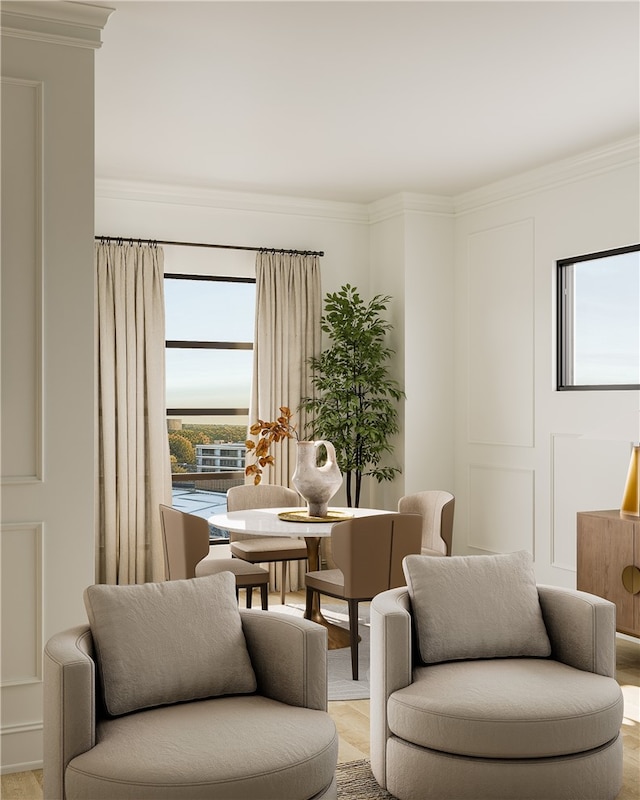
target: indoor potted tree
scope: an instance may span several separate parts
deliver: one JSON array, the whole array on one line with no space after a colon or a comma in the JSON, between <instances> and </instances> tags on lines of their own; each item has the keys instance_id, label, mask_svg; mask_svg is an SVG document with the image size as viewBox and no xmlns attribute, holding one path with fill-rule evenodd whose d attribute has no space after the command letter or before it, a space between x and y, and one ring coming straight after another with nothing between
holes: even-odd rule
<instances>
[{"instance_id":1,"label":"indoor potted tree","mask_svg":"<svg viewBox=\"0 0 640 800\"><path fill-rule=\"evenodd\" d=\"M300 405L312 418L308 426L312 438L328 440L333 443L339 465L346 478L347 506L359 507L363 476L372 476L379 482L393 479L400 468L380 465L383 456L393 451L389 438L399 430L397 419L397 402L405 396L397 381L389 377L388 362L394 351L385 344L386 336L392 325L382 317L391 298L377 294L367 304L360 296L356 288L346 284L336 293L327 294L321 323L323 332L329 336L330 344L319 356L310 359L316 396L304 398Z\"/></svg>"}]
</instances>

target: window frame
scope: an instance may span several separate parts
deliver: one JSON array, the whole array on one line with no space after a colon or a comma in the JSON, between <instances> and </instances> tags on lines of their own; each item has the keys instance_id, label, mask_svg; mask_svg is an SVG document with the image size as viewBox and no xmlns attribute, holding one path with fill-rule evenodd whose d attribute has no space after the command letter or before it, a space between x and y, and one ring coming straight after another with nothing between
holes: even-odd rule
<instances>
[{"instance_id":1,"label":"window frame","mask_svg":"<svg viewBox=\"0 0 640 800\"><path fill-rule=\"evenodd\" d=\"M572 391L640 391L640 384L576 384L567 382L572 379L573 361L573 340L567 334L574 327L574 301L572 289L573 284L572 280L573 276L571 268L578 263L616 256L634 252L640 252L640 243L569 258L556 260L556 321L557 325L556 338L556 390L561 392Z\"/></svg>"},{"instance_id":2,"label":"window frame","mask_svg":"<svg viewBox=\"0 0 640 800\"><path fill-rule=\"evenodd\" d=\"M222 341L177 340L165 340L165 349L187 349L238 350L254 350L254 342ZM166 416L248 416L250 408L170 408L166 407ZM229 283L256 283L255 277L246 277L175 273L164 273L164 279L190 280Z\"/></svg>"}]
</instances>

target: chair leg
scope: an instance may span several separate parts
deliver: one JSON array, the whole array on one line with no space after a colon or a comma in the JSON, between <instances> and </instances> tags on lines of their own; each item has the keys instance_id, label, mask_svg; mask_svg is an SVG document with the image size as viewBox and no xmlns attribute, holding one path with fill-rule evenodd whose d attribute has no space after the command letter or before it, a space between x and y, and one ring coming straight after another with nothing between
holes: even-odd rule
<instances>
[{"instance_id":1,"label":"chair leg","mask_svg":"<svg viewBox=\"0 0 640 800\"><path fill-rule=\"evenodd\" d=\"M306 587L306 599L305 612L304 617L307 619L311 619L313 598L313 591L310 587Z\"/></svg>"},{"instance_id":2,"label":"chair leg","mask_svg":"<svg viewBox=\"0 0 640 800\"><path fill-rule=\"evenodd\" d=\"M261 599L262 610L268 610L268 584L264 583L260 585Z\"/></svg>"},{"instance_id":3,"label":"chair leg","mask_svg":"<svg viewBox=\"0 0 640 800\"><path fill-rule=\"evenodd\" d=\"M287 575L287 561L281 561L281 590L280 594L281 604L285 606L286 598L286 592L285 587Z\"/></svg>"},{"instance_id":4,"label":"chair leg","mask_svg":"<svg viewBox=\"0 0 640 800\"><path fill-rule=\"evenodd\" d=\"M354 681L358 681L358 642L359 638L358 631L358 600L348 599L349 622L350 636L351 657L352 667L352 677Z\"/></svg>"},{"instance_id":5,"label":"chair leg","mask_svg":"<svg viewBox=\"0 0 640 800\"><path fill-rule=\"evenodd\" d=\"M253 586L247 586L246 589L246 608L249 609L252 607L252 602Z\"/></svg>"}]
</instances>

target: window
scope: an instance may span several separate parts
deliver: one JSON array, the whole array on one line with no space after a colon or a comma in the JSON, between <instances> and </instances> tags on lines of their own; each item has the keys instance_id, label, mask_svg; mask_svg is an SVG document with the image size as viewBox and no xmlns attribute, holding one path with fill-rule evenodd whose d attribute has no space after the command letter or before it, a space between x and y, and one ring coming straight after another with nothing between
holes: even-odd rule
<instances>
[{"instance_id":1,"label":"window","mask_svg":"<svg viewBox=\"0 0 640 800\"><path fill-rule=\"evenodd\" d=\"M627 247L557 261L557 311L558 331L557 390L640 389L640 244Z\"/></svg>"},{"instance_id":2,"label":"window","mask_svg":"<svg viewBox=\"0 0 640 800\"><path fill-rule=\"evenodd\" d=\"M244 449L252 375L255 293L255 279L175 274L165 274L166 363L166 389L169 438L174 478L181 473L220 473L241 472L244 467Z\"/></svg>"}]
</instances>

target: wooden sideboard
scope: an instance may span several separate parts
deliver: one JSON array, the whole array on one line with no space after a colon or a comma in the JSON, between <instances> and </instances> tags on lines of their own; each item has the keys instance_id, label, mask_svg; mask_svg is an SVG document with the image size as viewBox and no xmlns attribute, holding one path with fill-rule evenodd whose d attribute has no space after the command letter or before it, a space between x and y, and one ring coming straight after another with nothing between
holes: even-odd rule
<instances>
[{"instance_id":1,"label":"wooden sideboard","mask_svg":"<svg viewBox=\"0 0 640 800\"><path fill-rule=\"evenodd\" d=\"M640 637L640 517L623 514L617 510L577 512L577 588L608 599L616 605L616 627L619 632Z\"/></svg>"}]
</instances>

